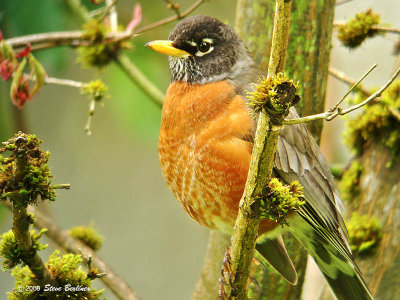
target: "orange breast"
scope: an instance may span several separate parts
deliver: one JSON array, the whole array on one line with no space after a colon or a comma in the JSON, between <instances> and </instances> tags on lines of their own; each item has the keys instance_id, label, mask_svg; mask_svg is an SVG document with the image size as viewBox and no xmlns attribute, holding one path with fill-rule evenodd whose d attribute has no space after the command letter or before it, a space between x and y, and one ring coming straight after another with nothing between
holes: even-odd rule
<instances>
[{"instance_id":1,"label":"orange breast","mask_svg":"<svg viewBox=\"0 0 400 300\"><path fill-rule=\"evenodd\" d=\"M168 185L189 215L202 225L227 232L232 232L238 209L238 204L243 192L247 176L251 153L251 144L241 138L248 136L254 125L253 121L241 96L236 96L231 86L226 82L219 82L206 85L190 85L186 83L176 82L169 87L163 106L161 128L159 140L159 153L162 171Z\"/></svg>"}]
</instances>

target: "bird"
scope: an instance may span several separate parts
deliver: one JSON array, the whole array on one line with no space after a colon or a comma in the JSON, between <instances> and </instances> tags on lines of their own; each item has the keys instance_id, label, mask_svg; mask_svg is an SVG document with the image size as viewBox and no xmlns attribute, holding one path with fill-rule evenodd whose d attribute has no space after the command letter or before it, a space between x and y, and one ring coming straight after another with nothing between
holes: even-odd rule
<instances>
[{"instance_id":1,"label":"bird","mask_svg":"<svg viewBox=\"0 0 400 300\"><path fill-rule=\"evenodd\" d=\"M212 17L199 15L185 18L176 25L169 35L168 40L157 40L146 43L147 47L169 56L171 80L163 103L158 147L161 170L167 184L186 212L201 225L232 235L249 168L257 122L246 98L248 91L254 90L254 83L266 76L252 59L248 49L232 27ZM297 273L282 241L282 231L288 230L295 236L313 258L326 279L336 297L340 300L364 300L373 298L358 267L355 262L349 245L346 227L341 214L343 206L329 167L314 139L304 123L284 127L280 132L274 162L273 175L286 184L296 180L303 186L304 204L287 218L287 227L266 219L261 221L256 249L266 261L291 284L297 284ZM299 118L296 109L292 106L287 117Z\"/></svg>"}]
</instances>

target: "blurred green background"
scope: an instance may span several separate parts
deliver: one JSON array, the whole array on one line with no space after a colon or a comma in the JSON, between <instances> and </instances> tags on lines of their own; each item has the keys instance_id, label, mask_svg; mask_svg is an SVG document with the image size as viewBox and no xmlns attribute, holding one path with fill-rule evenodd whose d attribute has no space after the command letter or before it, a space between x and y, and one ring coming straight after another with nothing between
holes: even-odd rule
<instances>
[{"instance_id":1,"label":"blurred green background","mask_svg":"<svg viewBox=\"0 0 400 300\"><path fill-rule=\"evenodd\" d=\"M116 65L112 64L103 71L82 69L76 62L76 53L74 49L63 47L40 51L35 54L51 77L66 78L85 82L100 77L110 88L104 107L97 107L92 126L93 136L86 136L84 130L88 109L88 100L78 89L52 85L44 86L37 99L26 104L21 112L12 106L8 94L8 83L0 82L0 137L3 142L13 135L18 127L22 126L44 141L43 148L51 152L50 166L55 176L55 183L71 183L71 191L59 191L58 200L50 205L51 213L59 225L66 229L78 225L93 225L105 236L105 243L99 253L137 292L144 299L189 299L199 276L206 248L208 231L191 220L173 197L163 180L158 163L157 143L160 120L160 109L148 99ZM42 32L80 29L81 23L63 0L20 1L0 0L0 27L6 38ZM391 55L391 48L395 39L389 36L377 38L364 44L360 49L350 52L339 45L335 38L332 56L332 64L356 79L377 61L380 69L366 81L370 86L382 84L394 68L394 59ZM139 35L133 41L135 48L128 53L133 62L164 92L169 84L168 58L143 46L146 42L156 39L166 39L175 22ZM400 27L398 13L400 4L395 0L376 1L356 1L337 7L337 20L347 19L360 10L370 7L382 15L384 22ZM327 124L324 131L323 149L330 161L345 161L349 155L343 148L340 134L343 121L339 120ZM214 0L200 6L194 13L210 15L234 24L236 0ZM143 10L142 25L149 24L173 14L163 0L139 1ZM126 25L130 20L135 1L119 0L117 6L120 24ZM334 102L346 91L346 86L335 80L329 80L329 101ZM8 273L0 272L0 299L6 298L5 293L13 288L13 280ZM0 233L11 228L11 214L0 206ZM188 7L196 1L179 0L182 10ZM107 290L104 295L109 299L116 299ZM83 1L89 9L95 8L89 1ZM44 258L53 249L50 241L50 250L42 253ZM102 287L101 281L96 281L95 286Z\"/></svg>"}]
</instances>

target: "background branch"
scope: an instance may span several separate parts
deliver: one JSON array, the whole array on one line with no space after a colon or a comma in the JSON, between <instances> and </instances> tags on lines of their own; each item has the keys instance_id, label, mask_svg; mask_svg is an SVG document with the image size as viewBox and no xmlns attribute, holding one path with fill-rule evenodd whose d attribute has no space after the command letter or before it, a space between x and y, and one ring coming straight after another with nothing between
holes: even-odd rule
<instances>
[{"instance_id":1,"label":"background branch","mask_svg":"<svg viewBox=\"0 0 400 300\"><path fill-rule=\"evenodd\" d=\"M332 67L329 67L329 74L332 76L345 83L352 86L356 84L357 81L353 79L348 76L343 72ZM357 88L358 90L366 97L370 96L371 93L365 88L359 84L358 83Z\"/></svg>"}]
</instances>

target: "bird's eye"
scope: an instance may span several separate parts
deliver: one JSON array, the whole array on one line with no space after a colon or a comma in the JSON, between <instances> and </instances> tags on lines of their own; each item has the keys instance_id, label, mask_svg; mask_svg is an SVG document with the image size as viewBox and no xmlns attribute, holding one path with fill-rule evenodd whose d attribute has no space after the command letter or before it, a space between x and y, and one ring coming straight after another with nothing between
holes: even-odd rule
<instances>
[{"instance_id":1,"label":"bird's eye","mask_svg":"<svg viewBox=\"0 0 400 300\"><path fill-rule=\"evenodd\" d=\"M203 43L202 41L198 47L198 50L201 52L205 53L209 51L211 47L211 43L203 41Z\"/></svg>"},{"instance_id":2,"label":"bird's eye","mask_svg":"<svg viewBox=\"0 0 400 300\"><path fill-rule=\"evenodd\" d=\"M199 57L200 57L205 55L209 53L214 50L213 44L213 40L208 38L206 38L202 40L202 42L197 45L197 52L194 54Z\"/></svg>"}]
</instances>

